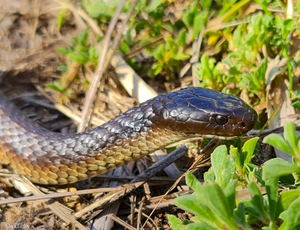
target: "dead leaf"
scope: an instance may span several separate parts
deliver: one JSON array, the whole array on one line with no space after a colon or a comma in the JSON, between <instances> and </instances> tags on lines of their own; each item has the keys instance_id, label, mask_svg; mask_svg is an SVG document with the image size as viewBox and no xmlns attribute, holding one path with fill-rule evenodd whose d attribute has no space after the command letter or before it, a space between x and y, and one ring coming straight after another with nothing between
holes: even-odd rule
<instances>
[{"instance_id":1,"label":"dead leaf","mask_svg":"<svg viewBox=\"0 0 300 230\"><path fill-rule=\"evenodd\" d=\"M291 100L289 94L289 83L288 78L284 73L286 69L286 64L287 60L285 58L280 60L278 55L276 58L269 61L267 70L265 75L266 91L267 110L269 121L269 128L273 129L282 126L289 121L294 121L294 119L291 119L291 115L295 115L295 111L291 104ZM276 156L288 161L291 161L291 156L276 149L275 150Z\"/></svg>"}]
</instances>

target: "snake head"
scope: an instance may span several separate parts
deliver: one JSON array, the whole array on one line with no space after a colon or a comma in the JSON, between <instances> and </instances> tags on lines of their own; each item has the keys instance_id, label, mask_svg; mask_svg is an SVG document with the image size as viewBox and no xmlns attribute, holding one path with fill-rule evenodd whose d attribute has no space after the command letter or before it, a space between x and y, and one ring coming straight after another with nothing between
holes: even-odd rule
<instances>
[{"instance_id":1,"label":"snake head","mask_svg":"<svg viewBox=\"0 0 300 230\"><path fill-rule=\"evenodd\" d=\"M200 88L194 87L196 88L188 88L172 93L167 94L156 98L157 104L154 103L153 108L155 115L152 122L158 127L166 127L175 131L179 131L183 134L193 136L207 136L230 137L239 136L251 130L255 125L257 118L257 113L252 108L239 98L208 89Z\"/></svg>"}]
</instances>

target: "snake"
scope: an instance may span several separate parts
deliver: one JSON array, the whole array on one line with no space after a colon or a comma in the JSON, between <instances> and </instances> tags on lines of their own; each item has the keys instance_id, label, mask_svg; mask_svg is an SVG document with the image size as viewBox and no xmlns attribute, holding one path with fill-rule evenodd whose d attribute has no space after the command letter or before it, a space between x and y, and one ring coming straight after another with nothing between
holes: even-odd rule
<instances>
[{"instance_id":1,"label":"snake","mask_svg":"<svg viewBox=\"0 0 300 230\"><path fill-rule=\"evenodd\" d=\"M153 98L131 109L100 126L85 132L73 134L63 134L49 131L26 117L4 96L0 94L0 164L8 164L19 174L25 175L34 183L46 185L57 185L70 184L103 174L111 170L150 154L173 143L193 137L205 137L234 138L247 132L253 128L257 119L257 112L238 97L199 87L190 87Z\"/></svg>"}]
</instances>

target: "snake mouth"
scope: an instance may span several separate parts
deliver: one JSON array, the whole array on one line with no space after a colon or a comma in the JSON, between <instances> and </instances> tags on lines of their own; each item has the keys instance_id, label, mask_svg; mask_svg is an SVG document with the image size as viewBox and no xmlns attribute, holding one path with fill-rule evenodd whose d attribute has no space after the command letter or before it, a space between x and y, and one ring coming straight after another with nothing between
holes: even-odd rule
<instances>
[{"instance_id":1,"label":"snake mouth","mask_svg":"<svg viewBox=\"0 0 300 230\"><path fill-rule=\"evenodd\" d=\"M225 136L211 135L203 135L200 137L213 139L226 140L232 140L237 138L239 136Z\"/></svg>"}]
</instances>

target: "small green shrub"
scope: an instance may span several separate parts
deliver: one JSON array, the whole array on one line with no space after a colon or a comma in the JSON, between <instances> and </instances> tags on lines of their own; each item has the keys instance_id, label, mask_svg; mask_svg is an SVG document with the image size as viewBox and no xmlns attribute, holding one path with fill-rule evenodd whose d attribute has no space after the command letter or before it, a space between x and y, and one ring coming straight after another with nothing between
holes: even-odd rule
<instances>
[{"instance_id":1,"label":"small green shrub","mask_svg":"<svg viewBox=\"0 0 300 230\"><path fill-rule=\"evenodd\" d=\"M300 189L298 189L298 181L300 169L300 165L298 160L300 155L300 136L296 135L294 123L286 123L284 130L284 138L276 134L271 134L264 139L264 143L267 143L293 156L293 163L288 163L281 159L272 159L266 162L261 169L251 164L251 159L255 151L256 145L258 137L247 141L241 149L231 147L228 155L226 146L220 146L216 148L211 157L212 167L205 175L205 183L201 184L190 172L186 177L186 182L195 192L191 195L186 195L177 197L174 202L178 207L195 215L191 221L184 221L183 223L174 216L169 216L169 220L173 229L235 229L239 230L244 229L270 229L291 230L300 228L300 214L299 210L300 200ZM238 200L236 196L236 190L247 189L249 194L249 199L243 200ZM279 189L284 183L285 189ZM267 194L262 194L263 190Z\"/></svg>"}]
</instances>

